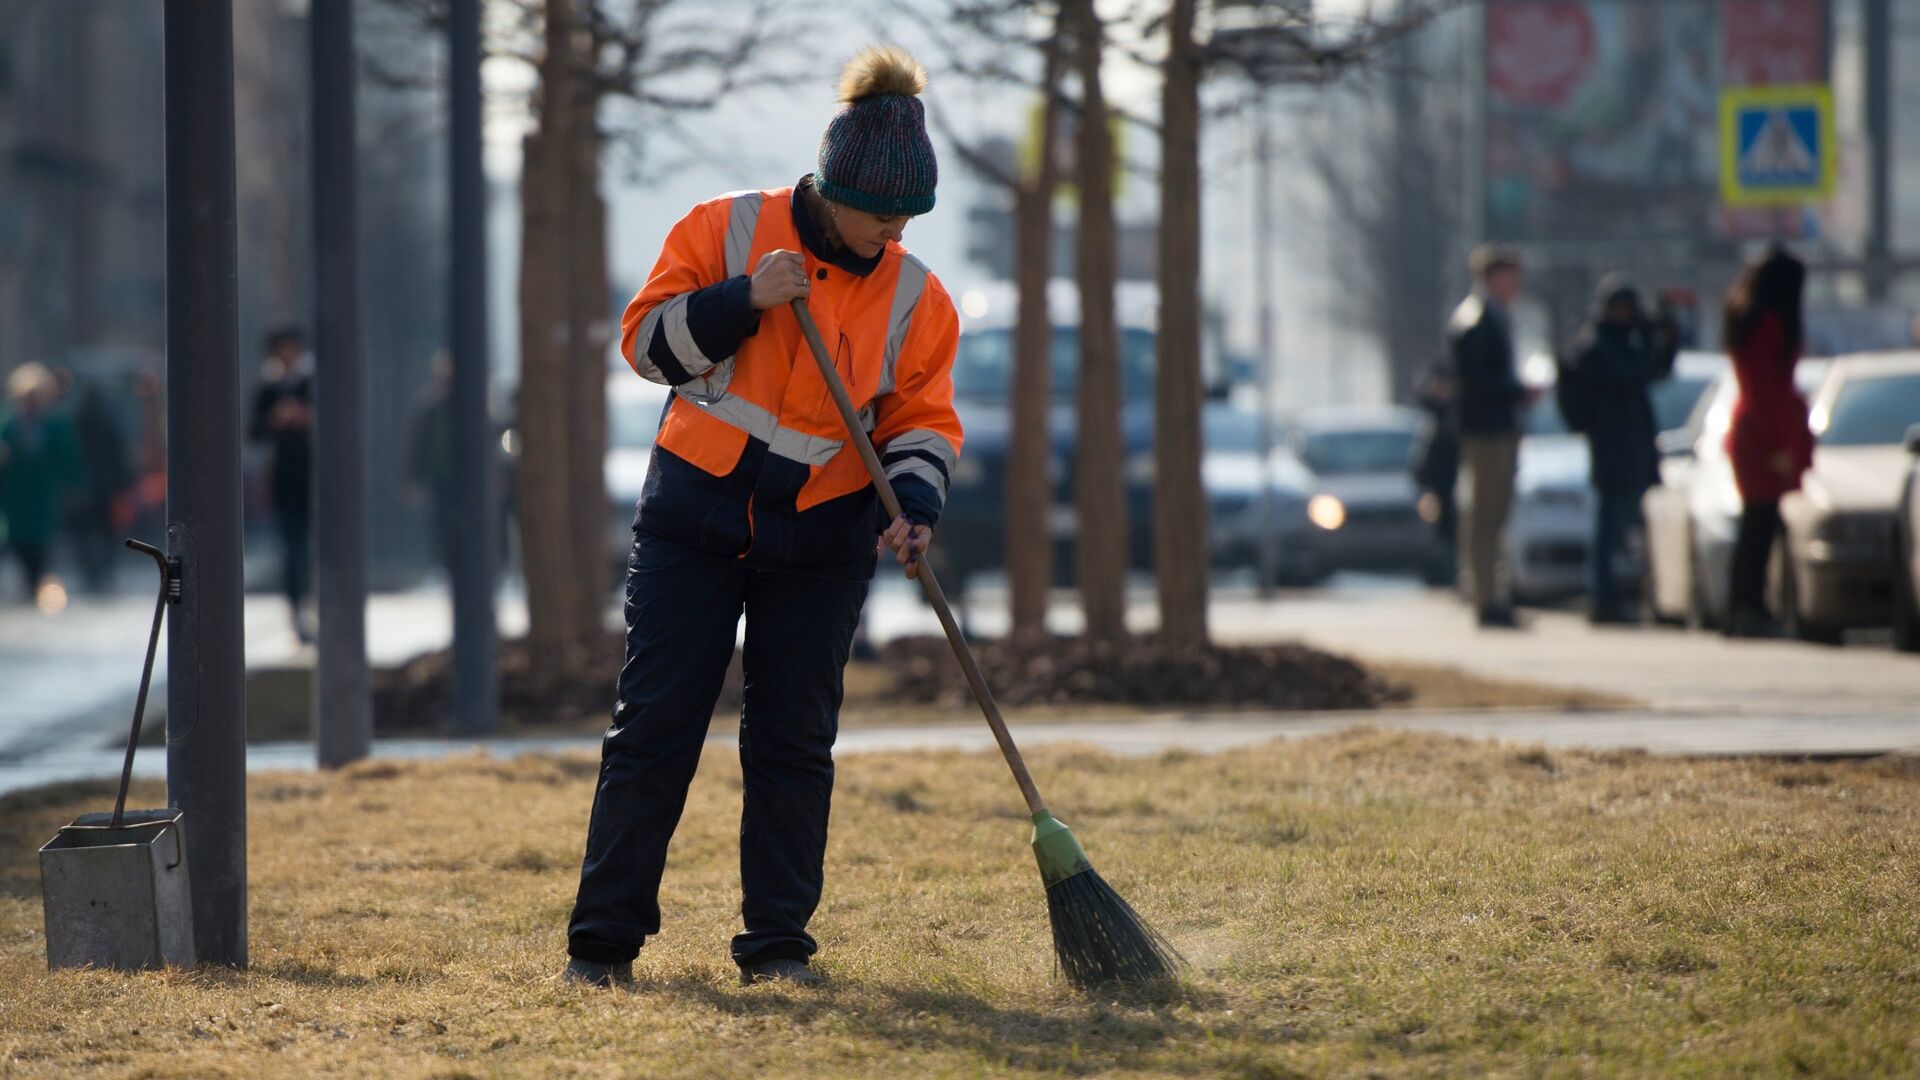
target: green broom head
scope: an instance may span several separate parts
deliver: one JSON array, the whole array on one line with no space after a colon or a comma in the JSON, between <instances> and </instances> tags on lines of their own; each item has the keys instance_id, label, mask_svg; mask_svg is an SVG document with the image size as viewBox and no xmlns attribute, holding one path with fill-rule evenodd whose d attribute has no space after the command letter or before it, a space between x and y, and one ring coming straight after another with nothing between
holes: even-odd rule
<instances>
[{"instance_id":1,"label":"green broom head","mask_svg":"<svg viewBox=\"0 0 1920 1080\"><path fill-rule=\"evenodd\" d=\"M1085 990L1113 983L1147 983L1171 979L1184 962L1179 953L1153 928L1095 871L1069 828L1044 810L1034 815L1033 846L1045 886L1058 968L1073 986Z\"/></svg>"}]
</instances>

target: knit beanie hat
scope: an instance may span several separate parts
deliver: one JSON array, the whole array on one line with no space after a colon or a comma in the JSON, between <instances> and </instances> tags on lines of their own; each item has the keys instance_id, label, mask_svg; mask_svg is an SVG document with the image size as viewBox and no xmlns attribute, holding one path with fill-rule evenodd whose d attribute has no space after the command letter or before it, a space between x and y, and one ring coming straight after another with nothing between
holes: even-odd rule
<instances>
[{"instance_id":1,"label":"knit beanie hat","mask_svg":"<svg viewBox=\"0 0 1920 1080\"><path fill-rule=\"evenodd\" d=\"M871 46L845 65L840 80L839 100L845 103L829 124L821 143L814 183L820 194L831 202L879 216L920 215L934 208L937 171L933 148L926 132L923 104L916 97L927 85L926 70L905 51L893 46Z\"/></svg>"}]
</instances>

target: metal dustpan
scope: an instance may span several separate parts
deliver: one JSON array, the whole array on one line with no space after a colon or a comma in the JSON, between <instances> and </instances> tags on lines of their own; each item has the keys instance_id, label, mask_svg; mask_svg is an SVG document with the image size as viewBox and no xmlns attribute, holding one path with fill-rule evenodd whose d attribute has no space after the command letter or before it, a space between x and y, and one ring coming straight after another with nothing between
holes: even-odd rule
<instances>
[{"instance_id":1,"label":"metal dustpan","mask_svg":"<svg viewBox=\"0 0 1920 1080\"><path fill-rule=\"evenodd\" d=\"M128 539L128 546L151 556L160 567L161 583L114 811L83 814L39 850L49 968L92 967L132 970L194 963L191 902L182 812L175 808L127 811L125 805L166 604L180 600L178 567L155 547Z\"/></svg>"}]
</instances>

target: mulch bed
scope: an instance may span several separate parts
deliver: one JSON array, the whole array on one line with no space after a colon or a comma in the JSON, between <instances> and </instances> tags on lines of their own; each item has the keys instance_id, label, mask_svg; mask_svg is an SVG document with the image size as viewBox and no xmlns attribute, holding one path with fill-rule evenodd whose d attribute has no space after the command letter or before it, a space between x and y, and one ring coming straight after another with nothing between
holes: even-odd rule
<instances>
[{"instance_id":1,"label":"mulch bed","mask_svg":"<svg viewBox=\"0 0 1920 1080\"><path fill-rule=\"evenodd\" d=\"M1016 645L1002 639L971 643L988 684L1001 704L1011 706L1107 703L1149 706L1234 706L1289 710L1371 709L1407 698L1407 689L1377 678L1352 660L1298 644L1210 647L1201 651L1175 651L1152 639L1136 639L1114 649L1095 645L1081 638L1053 638ZM895 702L965 704L971 694L944 637L897 638L882 649L882 663L897 675L885 697Z\"/></svg>"},{"instance_id":2,"label":"mulch bed","mask_svg":"<svg viewBox=\"0 0 1920 1080\"><path fill-rule=\"evenodd\" d=\"M1170 650L1151 638L1135 639L1116 649L1102 648L1078 638L1053 638L1016 646L1002 639L971 643L996 699L1004 706L1114 704L1152 707L1247 707L1289 711L1369 709L1407 699L1407 689L1375 676L1353 660L1301 645L1217 646L1198 652ZM582 679L557 681L535 676L524 639L503 640L499 653L502 728L508 731L577 726L609 720L622 658L622 638L612 634ZM442 650L418 656L399 668L374 673L375 732L382 735L449 731L452 708L451 651ZM879 664L893 675L879 701L971 708L971 694L943 636L898 638L881 648ZM736 654L715 712L737 713L743 692L740 661Z\"/></svg>"},{"instance_id":3,"label":"mulch bed","mask_svg":"<svg viewBox=\"0 0 1920 1080\"><path fill-rule=\"evenodd\" d=\"M606 646L591 658L586 676L572 680L537 679L524 638L501 641L497 661L501 691L500 718L503 729L535 729L611 720L616 685L623 658L623 638L610 634ZM452 710L452 656L449 649L419 655L397 669L375 672L373 692L376 733L380 734L450 730ZM742 686L737 654L720 697L719 710L737 710Z\"/></svg>"}]
</instances>

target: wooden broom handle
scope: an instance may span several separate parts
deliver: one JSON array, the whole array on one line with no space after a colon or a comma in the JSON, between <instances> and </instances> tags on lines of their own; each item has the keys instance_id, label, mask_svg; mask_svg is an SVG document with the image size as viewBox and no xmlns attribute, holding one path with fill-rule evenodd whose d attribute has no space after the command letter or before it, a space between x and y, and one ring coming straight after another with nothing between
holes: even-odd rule
<instances>
[{"instance_id":1,"label":"wooden broom handle","mask_svg":"<svg viewBox=\"0 0 1920 1080\"><path fill-rule=\"evenodd\" d=\"M1007 727L969 646L965 642L947 599L927 560L921 559L916 576L943 627L953 651L1031 812L1037 815L1046 809L1022 756ZM879 457L860 422L858 414L803 299L788 301L807 341L822 376L835 401L851 441L859 453L891 521L902 516L902 510Z\"/></svg>"}]
</instances>

